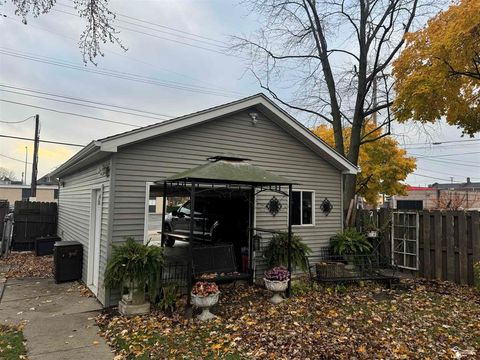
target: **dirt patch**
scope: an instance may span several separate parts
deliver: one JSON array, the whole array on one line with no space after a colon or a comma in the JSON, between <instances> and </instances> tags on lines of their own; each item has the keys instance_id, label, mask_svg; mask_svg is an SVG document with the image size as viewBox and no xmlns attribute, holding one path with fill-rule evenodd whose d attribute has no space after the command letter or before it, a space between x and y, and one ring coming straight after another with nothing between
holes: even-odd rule
<instances>
[{"instance_id":1,"label":"dirt patch","mask_svg":"<svg viewBox=\"0 0 480 360\"><path fill-rule=\"evenodd\" d=\"M5 275L8 278L52 278L54 274L53 271L54 266L53 261L53 255L36 257L33 252L11 252L7 259L0 259L0 266L5 265L9 268Z\"/></svg>"}]
</instances>

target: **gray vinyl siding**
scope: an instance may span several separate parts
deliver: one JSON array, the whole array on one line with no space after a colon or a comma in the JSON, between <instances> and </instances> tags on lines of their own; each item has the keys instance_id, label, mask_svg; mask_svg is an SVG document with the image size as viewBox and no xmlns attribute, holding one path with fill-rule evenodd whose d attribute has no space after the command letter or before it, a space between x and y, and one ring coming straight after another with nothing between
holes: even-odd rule
<instances>
[{"instance_id":1,"label":"gray vinyl siding","mask_svg":"<svg viewBox=\"0 0 480 360\"><path fill-rule=\"evenodd\" d=\"M64 186L60 186L59 199L58 235L65 241L79 241L83 246L83 272L82 279L86 284L87 280L88 254L91 220L91 204L92 190L103 185L102 202L102 223L101 227L99 283L98 294L98 298L101 303L105 304L106 298L105 289L103 286L103 276L109 249L108 248L110 189L110 183L111 179L99 174L98 169L100 165L106 163L111 165L110 160L107 160L100 163L95 164L83 170L62 178Z\"/></svg>"},{"instance_id":2,"label":"gray vinyl siding","mask_svg":"<svg viewBox=\"0 0 480 360\"><path fill-rule=\"evenodd\" d=\"M118 149L115 155L115 197L113 203L113 215L112 242L122 242L125 236L133 236L137 241L142 241L144 236L146 182L153 182L204 163L207 157L227 153L231 153L251 159L251 163L272 172L286 177L299 184L293 189L315 190L315 225L294 227L294 232L300 234L305 242L314 250L327 245L330 237L342 227L341 200L341 172L288 133L274 122L262 116L256 126L252 125L248 112L243 112L209 122ZM273 194L263 193L256 198L256 227L286 230L288 205L285 197L275 194L281 201L283 206L281 212L274 217L266 210L266 204ZM333 203L333 211L326 217L319 209L321 201L326 197Z\"/></svg>"}]
</instances>

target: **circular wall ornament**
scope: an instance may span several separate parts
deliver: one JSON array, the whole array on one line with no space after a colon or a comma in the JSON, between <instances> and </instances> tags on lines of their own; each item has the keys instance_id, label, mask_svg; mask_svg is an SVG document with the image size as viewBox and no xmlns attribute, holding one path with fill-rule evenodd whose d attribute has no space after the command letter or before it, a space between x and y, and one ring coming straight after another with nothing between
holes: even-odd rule
<instances>
[{"instance_id":1,"label":"circular wall ornament","mask_svg":"<svg viewBox=\"0 0 480 360\"><path fill-rule=\"evenodd\" d=\"M333 207L333 206L329 200L327 199L329 198L325 198L322 202L320 206L320 208L325 215L326 216L328 216L331 211L332 211Z\"/></svg>"},{"instance_id":2,"label":"circular wall ornament","mask_svg":"<svg viewBox=\"0 0 480 360\"><path fill-rule=\"evenodd\" d=\"M273 216L276 216L280 211L282 207L282 206L281 202L274 196L267 202L266 207Z\"/></svg>"}]
</instances>

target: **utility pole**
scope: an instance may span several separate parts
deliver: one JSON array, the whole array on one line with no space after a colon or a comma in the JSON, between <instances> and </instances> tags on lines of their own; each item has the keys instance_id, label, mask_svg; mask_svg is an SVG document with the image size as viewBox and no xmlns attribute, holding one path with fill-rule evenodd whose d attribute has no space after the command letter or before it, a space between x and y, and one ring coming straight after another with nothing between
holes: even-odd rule
<instances>
[{"instance_id":1,"label":"utility pole","mask_svg":"<svg viewBox=\"0 0 480 360\"><path fill-rule=\"evenodd\" d=\"M25 186L27 183L27 166L28 152L28 148L29 147L25 146L25 167L23 181L22 181Z\"/></svg>"},{"instance_id":2,"label":"utility pole","mask_svg":"<svg viewBox=\"0 0 480 360\"><path fill-rule=\"evenodd\" d=\"M40 129L39 118L39 114L35 115L35 129L34 144L34 148L32 168L31 192L30 196L31 200L35 201L36 196L37 180L38 155L39 139Z\"/></svg>"}]
</instances>

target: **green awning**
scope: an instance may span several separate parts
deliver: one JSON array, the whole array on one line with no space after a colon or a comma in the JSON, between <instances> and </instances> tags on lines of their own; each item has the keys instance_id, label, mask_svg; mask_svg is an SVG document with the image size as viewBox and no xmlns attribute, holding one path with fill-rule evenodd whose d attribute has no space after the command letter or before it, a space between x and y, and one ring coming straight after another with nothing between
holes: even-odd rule
<instances>
[{"instance_id":1,"label":"green awning","mask_svg":"<svg viewBox=\"0 0 480 360\"><path fill-rule=\"evenodd\" d=\"M245 159L232 156L216 156L209 159L207 163L169 177L164 180L158 181L157 184L166 181L171 182L178 181L214 183L243 184L260 185L289 185L295 183L284 177L265 170L249 163Z\"/></svg>"}]
</instances>

